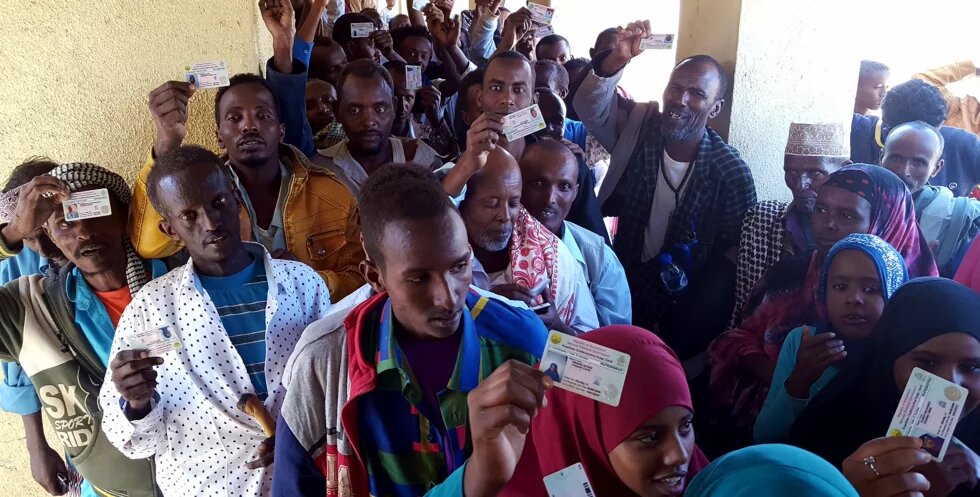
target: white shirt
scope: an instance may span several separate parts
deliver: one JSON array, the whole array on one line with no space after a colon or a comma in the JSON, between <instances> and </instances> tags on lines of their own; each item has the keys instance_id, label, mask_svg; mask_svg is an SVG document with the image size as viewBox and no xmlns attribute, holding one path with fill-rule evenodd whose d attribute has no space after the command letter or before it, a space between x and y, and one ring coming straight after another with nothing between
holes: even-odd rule
<instances>
[{"instance_id":1,"label":"white shirt","mask_svg":"<svg viewBox=\"0 0 980 497\"><path fill-rule=\"evenodd\" d=\"M573 311L568 327L580 332L590 331L599 327L599 323L596 308L585 276L578 262L565 244L559 241L558 245L558 263L559 267L556 297L556 303L559 308L571 303ZM494 273L495 277L491 278L475 255L472 259L472 285L488 291L494 285L513 283L513 272L510 266L504 271L500 273Z\"/></svg>"},{"instance_id":2,"label":"white shirt","mask_svg":"<svg viewBox=\"0 0 980 497\"><path fill-rule=\"evenodd\" d=\"M213 303L201 286L192 261L147 284L134 298L121 317L113 342L111 357L115 356L137 332L169 326L181 342L181 349L163 354L164 364L155 368L158 374L155 401L149 414L141 420L129 421L123 411L123 401L112 381L108 370L98 402L104 411L103 430L110 442L130 459L155 457L157 483L165 496L229 497L271 495L272 468L249 470L243 465L259 458L257 448L266 438L257 422L237 409L237 401L243 393L255 393L242 359L230 341ZM263 256L269 287L266 308L266 374L269 392L264 404L274 418L278 418L285 392L281 382L286 363L302 333L308 325L326 316L331 306L328 288L315 271L302 263L272 259L258 244L246 243L249 252Z\"/></svg>"},{"instance_id":3,"label":"white shirt","mask_svg":"<svg viewBox=\"0 0 980 497\"><path fill-rule=\"evenodd\" d=\"M669 156L665 150L663 154L663 162L665 174L658 174L658 180L656 185L648 224L645 231L643 252L641 261L646 262L658 256L662 250L671 215L677 206L677 199L684 194L688 186L686 182L681 185L690 163L676 161ZM667 180L675 187L681 187L679 195L675 195L668 184Z\"/></svg>"}]
</instances>

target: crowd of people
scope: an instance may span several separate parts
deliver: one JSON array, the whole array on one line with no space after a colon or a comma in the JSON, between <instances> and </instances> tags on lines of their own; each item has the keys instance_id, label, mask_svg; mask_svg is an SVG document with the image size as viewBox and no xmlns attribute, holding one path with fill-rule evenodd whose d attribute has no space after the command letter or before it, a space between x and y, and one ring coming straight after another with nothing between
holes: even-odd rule
<instances>
[{"instance_id":1,"label":"crowd of people","mask_svg":"<svg viewBox=\"0 0 980 497\"><path fill-rule=\"evenodd\" d=\"M971 62L935 69L889 89L887 65L862 61L853 114L828 123L792 123L788 130L782 171L793 201L758 200L752 169L709 123L725 107L732 83L724 67L708 54L685 58L674 67L660 102L638 102L618 83L651 32L648 20L602 30L593 47L574 47L526 8L510 12L497 0L476 0L476 8L454 17L452 0L370 9L353 0L260 0L259 8L274 45L264 75L237 74L214 96L217 153L184 143L195 83L168 80L149 92L148 108L157 132L146 162L132 183L100 165L33 157L15 168L0 197L0 356L4 361L0 408L22 416L33 479L49 494L95 496L634 496L975 496L980 494L980 247L980 112L975 100L953 96L943 85L980 72ZM936 458L929 439L885 434L915 367L967 391L945 457ZM552 330L630 355L618 406L562 388L557 366L541 364ZM546 124L534 134L508 139L505 117L536 105ZM80 218L63 206L79 193L105 189L109 208L96 217ZM61 446L45 441L42 412Z\"/></svg>"}]
</instances>

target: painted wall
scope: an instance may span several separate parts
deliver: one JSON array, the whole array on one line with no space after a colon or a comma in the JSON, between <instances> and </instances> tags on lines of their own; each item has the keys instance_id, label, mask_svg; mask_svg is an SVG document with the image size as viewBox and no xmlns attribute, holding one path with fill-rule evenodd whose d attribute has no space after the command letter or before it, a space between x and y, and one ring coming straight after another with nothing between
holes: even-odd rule
<instances>
[{"instance_id":1,"label":"painted wall","mask_svg":"<svg viewBox=\"0 0 980 497\"><path fill-rule=\"evenodd\" d=\"M792 196L783 181L782 168L783 154L790 122L844 122L849 130L860 57L858 51L834 45L836 39L842 44L848 40L841 34L849 32L847 11L849 0L742 0L729 142L738 149L752 170L760 199L777 198L787 200Z\"/></svg>"},{"instance_id":2,"label":"painted wall","mask_svg":"<svg viewBox=\"0 0 980 497\"><path fill-rule=\"evenodd\" d=\"M0 82L0 179L5 179L15 164L32 155L46 155L60 162L89 161L110 167L131 181L149 151L154 129L146 104L149 91L169 79L183 79L183 65L199 61L224 60L232 73L258 70L257 39L257 9L251 0L162 0L136 3L122 0L78 0L72 1L34 0L6 10L0 18L0 66L5 70ZM188 142L214 147L213 91L203 91L192 99Z\"/></svg>"}]
</instances>

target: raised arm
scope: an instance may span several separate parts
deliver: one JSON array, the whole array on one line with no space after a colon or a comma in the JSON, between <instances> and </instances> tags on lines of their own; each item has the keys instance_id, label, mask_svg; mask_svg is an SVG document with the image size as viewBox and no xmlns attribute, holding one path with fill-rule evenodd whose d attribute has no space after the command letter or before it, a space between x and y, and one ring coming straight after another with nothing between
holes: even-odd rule
<instances>
[{"instance_id":1,"label":"raised arm","mask_svg":"<svg viewBox=\"0 0 980 497\"><path fill-rule=\"evenodd\" d=\"M300 24L296 31L296 36L308 43L313 44L316 37L322 16L327 6L328 0L313 0L311 8L307 10L305 17L300 22Z\"/></svg>"},{"instance_id":2,"label":"raised arm","mask_svg":"<svg viewBox=\"0 0 980 497\"><path fill-rule=\"evenodd\" d=\"M621 103L616 95L616 88L626 65L643 51L639 46L640 41L649 31L649 21L637 21L628 25L626 29L619 28L619 40L616 48L610 51L599 53L593 60L593 67L583 81L573 101L574 108L591 133L608 150L613 150L625 126L627 114L621 107Z\"/></svg>"}]
</instances>

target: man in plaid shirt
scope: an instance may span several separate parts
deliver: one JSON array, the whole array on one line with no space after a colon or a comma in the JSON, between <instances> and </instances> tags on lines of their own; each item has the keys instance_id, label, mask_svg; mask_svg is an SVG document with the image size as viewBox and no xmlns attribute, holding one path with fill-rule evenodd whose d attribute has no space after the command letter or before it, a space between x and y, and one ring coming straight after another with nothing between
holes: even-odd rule
<instances>
[{"instance_id":1,"label":"man in plaid shirt","mask_svg":"<svg viewBox=\"0 0 980 497\"><path fill-rule=\"evenodd\" d=\"M636 22L618 30L616 47L598 54L573 103L590 132L612 153L612 163L598 195L605 215L619 217L619 229L613 245L626 270L632 293L635 324L658 332L683 360L701 353L713 337L723 331L733 305L735 258L743 216L756 202L756 192L750 170L734 148L728 145L706 122L721 113L728 84L724 70L715 59L700 54L678 63L664 92L663 103L637 103L616 97L616 86L628 62L642 52L641 40L650 34L649 21ZM681 292L668 292L660 276L665 264L662 260L667 254L687 275L688 284Z\"/></svg>"}]
</instances>

